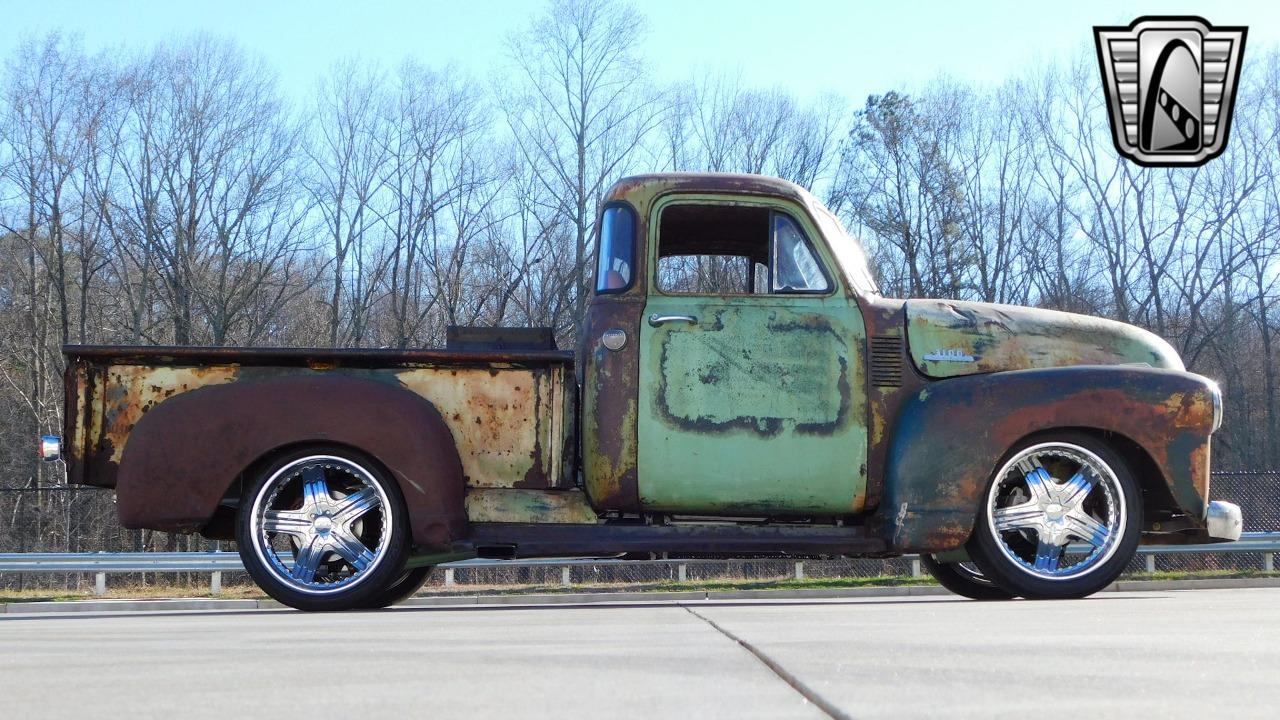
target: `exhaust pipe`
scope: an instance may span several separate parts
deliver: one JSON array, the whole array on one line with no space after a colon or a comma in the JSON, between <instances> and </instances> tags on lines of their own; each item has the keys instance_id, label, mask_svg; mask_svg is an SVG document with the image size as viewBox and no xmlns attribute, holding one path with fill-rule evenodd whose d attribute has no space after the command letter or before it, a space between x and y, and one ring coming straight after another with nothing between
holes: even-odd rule
<instances>
[{"instance_id":1,"label":"exhaust pipe","mask_svg":"<svg viewBox=\"0 0 1280 720\"><path fill-rule=\"evenodd\" d=\"M40 437L39 447L41 459L46 462L52 462L61 459L62 455L62 442L60 437L48 435Z\"/></svg>"}]
</instances>

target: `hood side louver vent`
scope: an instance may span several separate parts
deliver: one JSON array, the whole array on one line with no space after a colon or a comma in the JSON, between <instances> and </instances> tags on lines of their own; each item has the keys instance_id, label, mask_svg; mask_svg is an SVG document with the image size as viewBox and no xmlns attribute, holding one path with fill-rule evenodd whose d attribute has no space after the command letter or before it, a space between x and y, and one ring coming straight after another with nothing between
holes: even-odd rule
<instances>
[{"instance_id":1,"label":"hood side louver vent","mask_svg":"<svg viewBox=\"0 0 1280 720\"><path fill-rule=\"evenodd\" d=\"M870 367L871 383L875 386L898 387L902 382L902 366L903 338L891 336L875 336L870 339Z\"/></svg>"}]
</instances>

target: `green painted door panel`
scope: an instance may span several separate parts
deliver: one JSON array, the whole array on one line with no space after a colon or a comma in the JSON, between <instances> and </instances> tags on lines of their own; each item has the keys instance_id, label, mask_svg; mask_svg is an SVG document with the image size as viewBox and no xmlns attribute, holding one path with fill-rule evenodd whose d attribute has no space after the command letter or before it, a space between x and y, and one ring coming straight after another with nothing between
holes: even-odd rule
<instances>
[{"instance_id":1,"label":"green painted door panel","mask_svg":"<svg viewBox=\"0 0 1280 720\"><path fill-rule=\"evenodd\" d=\"M861 512L865 496L867 440L864 368L865 327L855 302L845 297L765 296L712 297L651 295L644 315L691 315L697 323L642 324L638 430L638 476L641 501L648 510L695 513L846 514Z\"/></svg>"}]
</instances>

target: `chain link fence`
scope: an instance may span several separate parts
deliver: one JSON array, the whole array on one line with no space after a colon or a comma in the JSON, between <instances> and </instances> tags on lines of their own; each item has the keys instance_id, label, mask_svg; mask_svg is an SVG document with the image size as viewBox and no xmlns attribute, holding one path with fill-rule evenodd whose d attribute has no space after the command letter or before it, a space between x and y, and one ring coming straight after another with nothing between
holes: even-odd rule
<instances>
[{"instance_id":1,"label":"chain link fence","mask_svg":"<svg viewBox=\"0 0 1280 720\"><path fill-rule=\"evenodd\" d=\"M209 541L201 537L122 529L118 523L113 492L96 488L63 486L37 489L0 489L0 552L136 552L234 550L234 543ZM682 573L676 564L587 565L568 568L568 582L576 587L639 588L679 583L744 582L770 582L796 578L797 562L783 559L744 559L688 563ZM1280 532L1280 471L1218 472L1212 478L1211 497L1239 504L1243 510L1246 532ZM503 591L565 585L565 569L553 566L514 567L492 566L435 570L428 585L435 591ZM1135 558L1128 572L1257 572L1264 566L1261 553L1213 553ZM910 559L879 560L835 558L805 560L801 569L805 579L872 578L903 578L912 576L915 567ZM0 589L87 590L93 580L80 573L44 575L0 575ZM112 585L168 585L208 587L208 576L197 573L162 574L113 575ZM226 587L252 583L244 573L228 573L223 580Z\"/></svg>"}]
</instances>

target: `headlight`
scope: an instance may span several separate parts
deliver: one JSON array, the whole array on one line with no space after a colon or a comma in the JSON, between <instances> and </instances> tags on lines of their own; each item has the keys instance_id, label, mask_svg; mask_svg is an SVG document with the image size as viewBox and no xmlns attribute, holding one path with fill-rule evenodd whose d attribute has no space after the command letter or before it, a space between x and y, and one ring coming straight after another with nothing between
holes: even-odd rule
<instances>
[{"instance_id":1,"label":"headlight","mask_svg":"<svg viewBox=\"0 0 1280 720\"><path fill-rule=\"evenodd\" d=\"M1224 411L1222 393L1220 388L1216 382L1210 380L1208 383L1213 403L1214 415L1213 425L1211 432L1216 432L1222 425Z\"/></svg>"}]
</instances>

